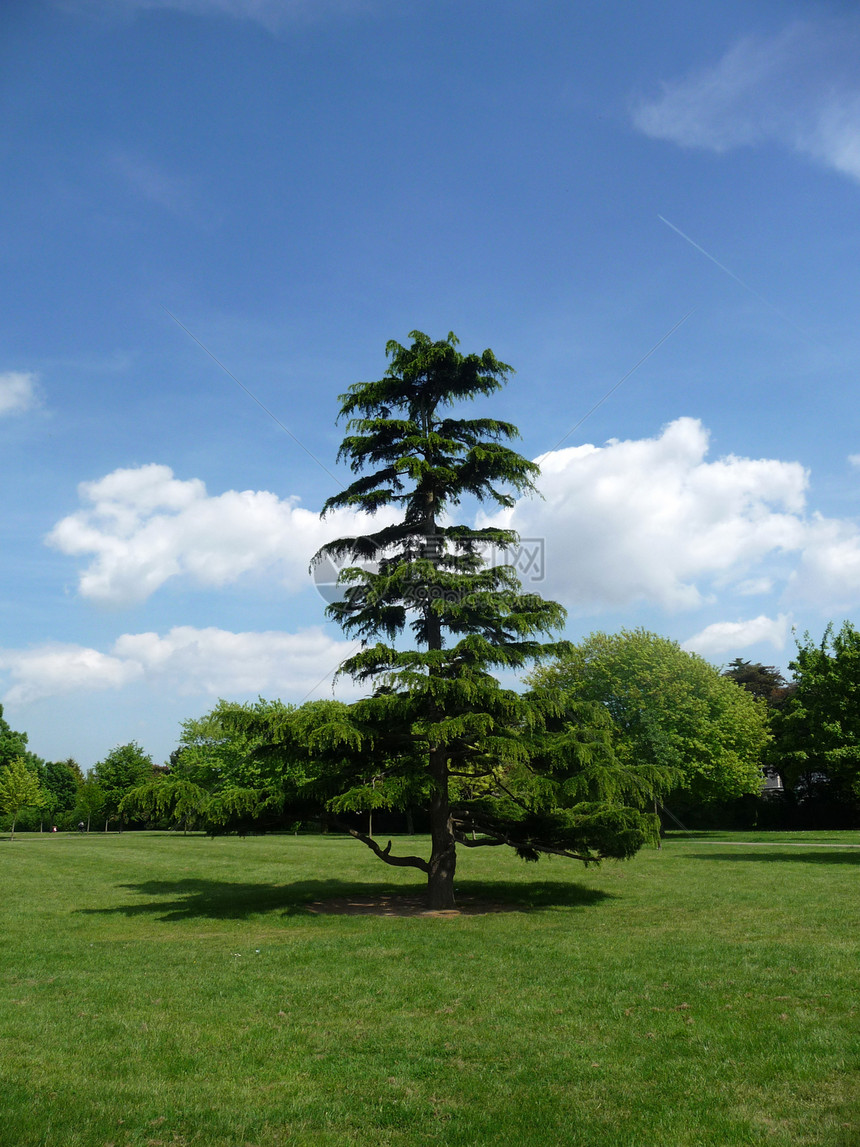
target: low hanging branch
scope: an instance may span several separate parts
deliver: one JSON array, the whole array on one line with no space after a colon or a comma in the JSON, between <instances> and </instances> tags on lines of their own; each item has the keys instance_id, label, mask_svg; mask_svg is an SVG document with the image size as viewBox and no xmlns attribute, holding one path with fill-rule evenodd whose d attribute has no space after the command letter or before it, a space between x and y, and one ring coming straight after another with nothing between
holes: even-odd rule
<instances>
[{"instance_id":1,"label":"low hanging branch","mask_svg":"<svg viewBox=\"0 0 860 1147\"><path fill-rule=\"evenodd\" d=\"M355 839L363 843L380 859L390 865L398 867L411 867L416 868L425 873L429 872L429 863L418 856L408 856L402 857L390 855L393 841L389 840L385 848L381 848L377 842L367 835L353 828L332 814L327 812L322 818L325 823L351 836Z\"/></svg>"},{"instance_id":2,"label":"low hanging branch","mask_svg":"<svg viewBox=\"0 0 860 1147\"><path fill-rule=\"evenodd\" d=\"M511 838L502 834L497 834L491 837L485 836L479 839L472 840L465 835L466 832L481 832L486 831L476 824L456 822L455 835L458 844L471 848L507 845L521 853L525 850L543 854L555 855L579 861L587 865L599 863L600 857L588 854L582 854L553 846L545 842L537 840L525 842Z\"/></svg>"}]
</instances>

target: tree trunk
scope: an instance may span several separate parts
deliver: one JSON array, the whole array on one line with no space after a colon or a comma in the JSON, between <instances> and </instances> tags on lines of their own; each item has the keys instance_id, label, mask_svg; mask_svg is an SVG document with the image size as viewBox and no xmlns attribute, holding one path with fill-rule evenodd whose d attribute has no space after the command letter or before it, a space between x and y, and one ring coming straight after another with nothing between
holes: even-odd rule
<instances>
[{"instance_id":1,"label":"tree trunk","mask_svg":"<svg viewBox=\"0 0 860 1147\"><path fill-rule=\"evenodd\" d=\"M456 865L456 844L451 825L448 778L448 750L430 744L429 750L429 770L434 785L430 811L431 831L431 853L428 876L428 901L430 909L444 910L455 908L454 877ZM422 556L438 567L442 548L435 517L436 506L434 493L427 490L423 528ZM428 651L440 651L443 647L441 621L429 602L424 607ZM437 717L431 692L430 699L431 719Z\"/></svg>"},{"instance_id":2,"label":"tree trunk","mask_svg":"<svg viewBox=\"0 0 860 1147\"><path fill-rule=\"evenodd\" d=\"M411 808L408 808L405 813L406 821L406 829L407 835L414 836L414 823L413 814Z\"/></svg>"},{"instance_id":3,"label":"tree trunk","mask_svg":"<svg viewBox=\"0 0 860 1147\"><path fill-rule=\"evenodd\" d=\"M10 842L14 840L14 834L16 821L16 817L13 816L11 827Z\"/></svg>"},{"instance_id":4,"label":"tree trunk","mask_svg":"<svg viewBox=\"0 0 860 1147\"><path fill-rule=\"evenodd\" d=\"M431 909L451 909L455 907L454 888L454 878L456 866L456 846L451 824L448 792L447 755L444 749L430 749L430 766L435 782L430 811L432 845L428 877L428 902Z\"/></svg>"}]
</instances>

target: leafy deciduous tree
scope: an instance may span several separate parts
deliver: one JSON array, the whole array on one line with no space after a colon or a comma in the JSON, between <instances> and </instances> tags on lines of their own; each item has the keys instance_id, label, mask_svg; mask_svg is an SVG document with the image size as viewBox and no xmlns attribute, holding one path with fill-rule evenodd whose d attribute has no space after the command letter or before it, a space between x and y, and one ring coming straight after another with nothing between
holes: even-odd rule
<instances>
[{"instance_id":1,"label":"leafy deciduous tree","mask_svg":"<svg viewBox=\"0 0 860 1147\"><path fill-rule=\"evenodd\" d=\"M611 716L616 730L616 749L632 766L661 765L671 769L670 788L684 788L698 801L719 800L762 790L761 756L769 740L767 715L764 706L701 658L683 650L673 641L639 629L611 635L595 633L563 654L554 664L537 669L530 679L537 685L564 690L573 700L599 702Z\"/></svg>"},{"instance_id":2,"label":"leafy deciduous tree","mask_svg":"<svg viewBox=\"0 0 860 1147\"><path fill-rule=\"evenodd\" d=\"M167 820L180 825L185 829L204 818L210 799L209 794L199 786L188 780L169 775L159 775L127 791L120 802L118 811L121 815L144 821Z\"/></svg>"},{"instance_id":3,"label":"leafy deciduous tree","mask_svg":"<svg viewBox=\"0 0 860 1147\"><path fill-rule=\"evenodd\" d=\"M797 656L789 663L795 677L796 689L786 705L773 716L776 741L772 755L773 762L792 787L798 788L801 799L824 795L856 817L860 800L860 632L846 620L837 632L830 623L817 645L807 632L798 644Z\"/></svg>"},{"instance_id":4,"label":"leafy deciduous tree","mask_svg":"<svg viewBox=\"0 0 860 1147\"><path fill-rule=\"evenodd\" d=\"M0 766L19 756L25 756L27 752L27 734L13 731L3 716L3 706L0 704Z\"/></svg>"},{"instance_id":5,"label":"leafy deciduous tree","mask_svg":"<svg viewBox=\"0 0 860 1147\"><path fill-rule=\"evenodd\" d=\"M80 767L71 757L63 761L46 761L40 770L43 788L53 795L52 813L61 813L71 810L75 805L79 788L84 780Z\"/></svg>"},{"instance_id":6,"label":"leafy deciduous tree","mask_svg":"<svg viewBox=\"0 0 860 1147\"><path fill-rule=\"evenodd\" d=\"M0 811L11 817L11 839L14 840L15 827L20 811L27 806L39 807L44 799L44 792L34 771L29 768L23 756L19 755L6 762L0 769Z\"/></svg>"},{"instance_id":7,"label":"leafy deciduous tree","mask_svg":"<svg viewBox=\"0 0 860 1147\"><path fill-rule=\"evenodd\" d=\"M106 798L104 791L96 781L88 779L79 787L75 808L75 814L83 820L86 826L86 832L90 831L91 818L101 813L105 806Z\"/></svg>"},{"instance_id":8,"label":"leafy deciduous tree","mask_svg":"<svg viewBox=\"0 0 860 1147\"><path fill-rule=\"evenodd\" d=\"M283 715L292 712L293 706L262 700L252 705L237 705L222 701L203 717L184 721L179 746L171 755L169 765L126 791L119 805L120 813L142 820L168 822L186 828L193 824L212 832L262 831L281 826L288 801L293 820L300 802L297 786L291 780L297 758L308 754L302 750L293 751L290 761L285 760L282 748L275 756L265 750L271 747L272 730L281 727ZM319 801L306 795L303 810L315 816L319 814ZM247 728L251 723L265 732L263 737Z\"/></svg>"},{"instance_id":9,"label":"leafy deciduous tree","mask_svg":"<svg viewBox=\"0 0 860 1147\"><path fill-rule=\"evenodd\" d=\"M104 793L105 831L111 818L118 817L122 829L123 815L120 811L121 800L129 790L151 779L156 771L153 759L134 741L115 748L101 761L94 766L92 777Z\"/></svg>"}]
</instances>

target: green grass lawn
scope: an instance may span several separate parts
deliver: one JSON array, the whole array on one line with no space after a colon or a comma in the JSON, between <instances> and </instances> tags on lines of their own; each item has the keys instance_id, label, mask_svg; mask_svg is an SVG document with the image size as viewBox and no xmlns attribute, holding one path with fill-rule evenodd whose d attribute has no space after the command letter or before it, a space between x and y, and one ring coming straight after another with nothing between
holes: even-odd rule
<instances>
[{"instance_id":1,"label":"green grass lawn","mask_svg":"<svg viewBox=\"0 0 860 1147\"><path fill-rule=\"evenodd\" d=\"M448 918L313 915L306 905L321 898L422 889L409 871L385 867L355 842L327 837L220 839L153 834L28 835L0 841L3 905L0 1025L0 1143L12 1145L339 1145L487 1144L676 1147L687 1145L860 1145L859 849L815 848L815 842L860 845L860 833L679 836L629 862L589 871L560 859L527 865L499 850L462 851L458 892L509 903L511 912ZM773 847L721 845L718 840L769 839Z\"/></svg>"}]
</instances>

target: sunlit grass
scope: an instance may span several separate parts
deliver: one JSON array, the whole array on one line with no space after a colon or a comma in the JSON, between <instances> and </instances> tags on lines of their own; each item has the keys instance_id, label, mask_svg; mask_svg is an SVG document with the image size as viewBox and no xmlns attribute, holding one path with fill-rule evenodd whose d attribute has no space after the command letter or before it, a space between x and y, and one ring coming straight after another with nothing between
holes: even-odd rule
<instances>
[{"instance_id":1,"label":"sunlit grass","mask_svg":"<svg viewBox=\"0 0 860 1147\"><path fill-rule=\"evenodd\" d=\"M1 1142L15 1145L190 1144L427 1144L622 1145L859 1144L860 1024L857 1012L860 849L816 848L813 842L860 844L860 834L786 834L785 847L719 846L738 834L710 834L702 841L676 839L629 862L587 872L563 860L527 865L496 850L464 853L459 870L459 894L506 902L510 912L449 918L313 915L306 905L323 898L422 890L409 871L384 867L354 842L325 837L218 839L151 834L27 836L0 843L3 909Z\"/></svg>"}]
</instances>

